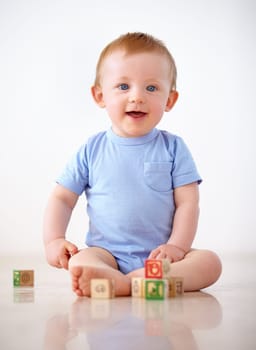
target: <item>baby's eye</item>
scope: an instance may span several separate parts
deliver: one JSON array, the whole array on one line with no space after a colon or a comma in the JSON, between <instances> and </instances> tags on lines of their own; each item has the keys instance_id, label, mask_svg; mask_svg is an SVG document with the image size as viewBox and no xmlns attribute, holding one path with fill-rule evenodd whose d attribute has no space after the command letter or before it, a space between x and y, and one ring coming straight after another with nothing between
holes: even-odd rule
<instances>
[{"instance_id":1,"label":"baby's eye","mask_svg":"<svg viewBox=\"0 0 256 350\"><path fill-rule=\"evenodd\" d=\"M120 90L128 90L129 87L128 84L122 83L124 84L120 84L119 87Z\"/></svg>"},{"instance_id":2,"label":"baby's eye","mask_svg":"<svg viewBox=\"0 0 256 350\"><path fill-rule=\"evenodd\" d=\"M150 85L146 87L147 91L152 92L157 90L157 88L155 86L151 85Z\"/></svg>"}]
</instances>

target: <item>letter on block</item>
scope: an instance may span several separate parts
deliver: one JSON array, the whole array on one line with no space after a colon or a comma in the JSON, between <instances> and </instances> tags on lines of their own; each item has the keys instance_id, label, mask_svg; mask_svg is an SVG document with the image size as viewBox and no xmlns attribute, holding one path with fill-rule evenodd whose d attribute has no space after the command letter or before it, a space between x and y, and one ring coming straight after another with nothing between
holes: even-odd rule
<instances>
[{"instance_id":1,"label":"letter on block","mask_svg":"<svg viewBox=\"0 0 256 350\"><path fill-rule=\"evenodd\" d=\"M167 259L147 259L145 262L145 277L148 278L160 279L168 277L170 273L171 265L169 260Z\"/></svg>"},{"instance_id":2,"label":"letter on block","mask_svg":"<svg viewBox=\"0 0 256 350\"><path fill-rule=\"evenodd\" d=\"M180 296L184 294L184 290L183 277L173 277L169 278L169 297L173 297Z\"/></svg>"},{"instance_id":3,"label":"letter on block","mask_svg":"<svg viewBox=\"0 0 256 350\"><path fill-rule=\"evenodd\" d=\"M13 273L13 286L16 287L33 287L34 285L34 271L32 270L14 270Z\"/></svg>"},{"instance_id":4,"label":"letter on block","mask_svg":"<svg viewBox=\"0 0 256 350\"><path fill-rule=\"evenodd\" d=\"M92 279L91 282L90 286L91 296L92 298L103 299L109 299L114 297L115 296L114 285L114 281L110 279Z\"/></svg>"},{"instance_id":5,"label":"letter on block","mask_svg":"<svg viewBox=\"0 0 256 350\"><path fill-rule=\"evenodd\" d=\"M132 280L132 297L136 297L141 298L145 296L145 279L141 277L133 277Z\"/></svg>"},{"instance_id":6,"label":"letter on block","mask_svg":"<svg viewBox=\"0 0 256 350\"><path fill-rule=\"evenodd\" d=\"M145 280L145 293L146 299L151 300L162 300L165 298L166 294L166 281L164 280L158 280L160 279L153 280L147 279L149 280Z\"/></svg>"}]
</instances>

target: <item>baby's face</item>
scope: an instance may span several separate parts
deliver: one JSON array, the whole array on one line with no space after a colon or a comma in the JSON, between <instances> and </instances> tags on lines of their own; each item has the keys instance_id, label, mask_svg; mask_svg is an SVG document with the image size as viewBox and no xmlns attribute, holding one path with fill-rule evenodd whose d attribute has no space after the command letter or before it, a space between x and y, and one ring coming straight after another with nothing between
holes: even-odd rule
<instances>
[{"instance_id":1,"label":"baby's face","mask_svg":"<svg viewBox=\"0 0 256 350\"><path fill-rule=\"evenodd\" d=\"M159 122L163 115L164 111L169 111L176 100L176 92L170 92L171 79L169 63L168 59L164 56L154 52L148 53L149 52L131 54L127 55L124 51L119 50L106 57L101 68L100 85L98 89L100 106L106 108L112 123L112 129L118 135L124 137L136 137L144 135L151 131Z\"/></svg>"}]
</instances>

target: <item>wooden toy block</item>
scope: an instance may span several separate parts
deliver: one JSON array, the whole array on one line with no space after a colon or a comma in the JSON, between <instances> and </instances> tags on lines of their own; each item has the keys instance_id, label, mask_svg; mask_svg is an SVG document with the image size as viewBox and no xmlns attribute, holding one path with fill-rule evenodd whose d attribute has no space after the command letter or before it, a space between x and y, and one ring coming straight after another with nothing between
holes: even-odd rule
<instances>
[{"instance_id":1,"label":"wooden toy block","mask_svg":"<svg viewBox=\"0 0 256 350\"><path fill-rule=\"evenodd\" d=\"M13 286L16 287L33 287L34 285L34 271L32 270L14 270L13 273Z\"/></svg>"},{"instance_id":2,"label":"wooden toy block","mask_svg":"<svg viewBox=\"0 0 256 350\"><path fill-rule=\"evenodd\" d=\"M171 265L169 260L167 259L147 259L145 262L145 277L147 278L162 279L168 277L170 274Z\"/></svg>"},{"instance_id":3,"label":"wooden toy block","mask_svg":"<svg viewBox=\"0 0 256 350\"><path fill-rule=\"evenodd\" d=\"M146 279L145 282L145 296L147 300L164 300L166 296L167 285L167 281L166 280L154 279Z\"/></svg>"},{"instance_id":4,"label":"wooden toy block","mask_svg":"<svg viewBox=\"0 0 256 350\"><path fill-rule=\"evenodd\" d=\"M184 281L183 277L173 277L169 278L169 297L173 297L180 296L184 294L184 286L183 281Z\"/></svg>"},{"instance_id":5,"label":"wooden toy block","mask_svg":"<svg viewBox=\"0 0 256 350\"><path fill-rule=\"evenodd\" d=\"M91 293L91 298L104 299L109 299L114 297L115 295L114 284L114 280L108 279L91 279L90 289Z\"/></svg>"},{"instance_id":6,"label":"wooden toy block","mask_svg":"<svg viewBox=\"0 0 256 350\"><path fill-rule=\"evenodd\" d=\"M132 297L134 297L143 298L145 295L145 279L141 277L133 277L132 280Z\"/></svg>"}]
</instances>

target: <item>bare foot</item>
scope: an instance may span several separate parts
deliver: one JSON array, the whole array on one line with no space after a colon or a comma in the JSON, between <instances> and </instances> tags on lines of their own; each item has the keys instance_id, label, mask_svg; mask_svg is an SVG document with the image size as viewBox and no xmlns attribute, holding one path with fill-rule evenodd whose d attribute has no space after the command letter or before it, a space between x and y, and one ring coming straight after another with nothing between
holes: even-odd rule
<instances>
[{"instance_id":1,"label":"bare foot","mask_svg":"<svg viewBox=\"0 0 256 350\"><path fill-rule=\"evenodd\" d=\"M123 274L121 272L110 267L106 267L84 266L71 266L70 270L72 281L72 288L75 293L79 296L90 296L90 280L94 278L106 278L113 279L115 283L115 296L127 296L131 295L131 282L130 278Z\"/></svg>"}]
</instances>

